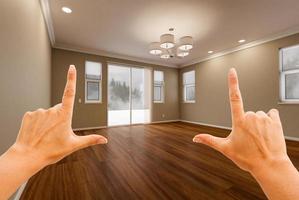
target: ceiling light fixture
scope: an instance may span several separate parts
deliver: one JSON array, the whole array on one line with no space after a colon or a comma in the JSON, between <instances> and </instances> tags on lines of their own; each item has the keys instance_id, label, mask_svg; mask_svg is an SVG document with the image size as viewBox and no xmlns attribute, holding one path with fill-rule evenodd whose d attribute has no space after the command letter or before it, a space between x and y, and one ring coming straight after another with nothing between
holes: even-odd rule
<instances>
[{"instance_id":1,"label":"ceiling light fixture","mask_svg":"<svg viewBox=\"0 0 299 200\"><path fill-rule=\"evenodd\" d=\"M212 54L214 52L210 50L210 51L207 52L210 54Z\"/></svg>"},{"instance_id":2,"label":"ceiling light fixture","mask_svg":"<svg viewBox=\"0 0 299 200\"><path fill-rule=\"evenodd\" d=\"M150 43L149 48L149 53L153 55L159 55L160 57L161 58L166 59L174 57L179 57L181 58L189 55L191 50L193 47L193 38L190 36L185 36L181 38L180 39L178 44L175 44L175 38L173 34L171 34L167 33L160 36L160 42L154 42ZM169 31L173 32L174 28L171 28L170 27Z\"/></svg>"},{"instance_id":3,"label":"ceiling light fixture","mask_svg":"<svg viewBox=\"0 0 299 200\"><path fill-rule=\"evenodd\" d=\"M170 54L167 52L165 52L161 54L160 57L160 58L165 59L169 59L170 58Z\"/></svg>"},{"instance_id":4,"label":"ceiling light fixture","mask_svg":"<svg viewBox=\"0 0 299 200\"><path fill-rule=\"evenodd\" d=\"M193 40L191 36L186 36L181 38L180 39L180 44L179 49L184 50L182 51L187 51L192 49L193 47Z\"/></svg>"},{"instance_id":5,"label":"ceiling light fixture","mask_svg":"<svg viewBox=\"0 0 299 200\"><path fill-rule=\"evenodd\" d=\"M162 50L160 48L160 43L158 42L154 42L150 44L149 49L150 54L156 55L160 55L162 52Z\"/></svg>"},{"instance_id":6,"label":"ceiling light fixture","mask_svg":"<svg viewBox=\"0 0 299 200\"><path fill-rule=\"evenodd\" d=\"M177 51L177 56L180 57L185 57L189 55L189 51L184 51L178 48Z\"/></svg>"},{"instance_id":7,"label":"ceiling light fixture","mask_svg":"<svg viewBox=\"0 0 299 200\"><path fill-rule=\"evenodd\" d=\"M247 40L244 39L242 39L237 42L242 43L243 43Z\"/></svg>"},{"instance_id":8,"label":"ceiling light fixture","mask_svg":"<svg viewBox=\"0 0 299 200\"><path fill-rule=\"evenodd\" d=\"M160 47L165 49L169 49L174 47L175 46L174 41L174 35L172 34L164 34L160 36Z\"/></svg>"},{"instance_id":9,"label":"ceiling light fixture","mask_svg":"<svg viewBox=\"0 0 299 200\"><path fill-rule=\"evenodd\" d=\"M62 7L62 11L65 13L69 14L73 12L72 11L69 7L64 7L66 6Z\"/></svg>"}]
</instances>

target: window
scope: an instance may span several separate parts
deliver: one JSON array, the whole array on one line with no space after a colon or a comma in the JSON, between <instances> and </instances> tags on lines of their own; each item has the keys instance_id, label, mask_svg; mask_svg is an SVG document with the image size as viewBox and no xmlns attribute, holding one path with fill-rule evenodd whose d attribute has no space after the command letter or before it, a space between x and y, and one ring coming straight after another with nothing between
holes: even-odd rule
<instances>
[{"instance_id":1,"label":"window","mask_svg":"<svg viewBox=\"0 0 299 200\"><path fill-rule=\"evenodd\" d=\"M291 103L299 103L299 45L280 49L280 97L282 102Z\"/></svg>"},{"instance_id":2,"label":"window","mask_svg":"<svg viewBox=\"0 0 299 200\"><path fill-rule=\"evenodd\" d=\"M154 71L154 102L157 103L163 103L164 101L164 72L162 71Z\"/></svg>"},{"instance_id":3,"label":"window","mask_svg":"<svg viewBox=\"0 0 299 200\"><path fill-rule=\"evenodd\" d=\"M85 64L85 103L101 103L101 90L102 72L102 64L97 62L86 61Z\"/></svg>"},{"instance_id":4,"label":"window","mask_svg":"<svg viewBox=\"0 0 299 200\"><path fill-rule=\"evenodd\" d=\"M194 71L190 71L183 73L183 98L184 102L190 103L194 103L195 101L195 71L193 70Z\"/></svg>"}]
</instances>

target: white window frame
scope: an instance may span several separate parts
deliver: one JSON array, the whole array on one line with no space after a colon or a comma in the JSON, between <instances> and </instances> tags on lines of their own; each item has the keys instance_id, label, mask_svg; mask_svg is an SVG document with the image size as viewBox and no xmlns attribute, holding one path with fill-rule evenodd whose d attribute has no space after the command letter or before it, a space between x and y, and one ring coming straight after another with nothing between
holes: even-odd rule
<instances>
[{"instance_id":1,"label":"white window frame","mask_svg":"<svg viewBox=\"0 0 299 200\"><path fill-rule=\"evenodd\" d=\"M191 71L187 71L182 73L183 89L183 102L186 103L195 103L196 101L196 86L195 81L196 83L196 77L195 70L189 70ZM191 72L194 71L194 83L192 84L185 84L184 81L184 74L190 72ZM186 92L187 88L188 87L194 87L194 100L187 100Z\"/></svg>"},{"instance_id":2,"label":"white window frame","mask_svg":"<svg viewBox=\"0 0 299 200\"><path fill-rule=\"evenodd\" d=\"M286 48L281 48L279 51L279 64L280 88L280 102L278 103L285 104L299 104L299 98L297 99L286 99L286 93L285 89L286 89L285 79L286 75L292 74L299 73L299 69L291 69L284 71L283 70L283 51L284 49L293 48L299 46L299 45L293 45L295 46L284 47Z\"/></svg>"},{"instance_id":3,"label":"white window frame","mask_svg":"<svg viewBox=\"0 0 299 200\"><path fill-rule=\"evenodd\" d=\"M154 78L154 93L155 91L155 87L160 87L160 95L161 99L159 100L155 100L155 95L153 95L154 104L155 103L164 103L165 101L164 102L165 98L165 94L164 87L165 89L165 84L164 77L165 79L164 72L165 71L155 70L154 71L154 75L155 75L155 71L158 72L162 72L163 76L163 81L162 81L159 83L155 82L155 76Z\"/></svg>"},{"instance_id":4,"label":"white window frame","mask_svg":"<svg viewBox=\"0 0 299 200\"><path fill-rule=\"evenodd\" d=\"M91 104L102 103L102 70L103 72L102 68L102 64L103 63L94 61L86 60L85 63L85 72L84 76L85 80L85 104ZM86 73L86 64L87 62L91 62L100 64L101 66L101 74L100 79L93 79L87 78ZM89 82L98 83L99 85L99 100L91 100L87 99L88 90L88 86L87 88Z\"/></svg>"}]
</instances>

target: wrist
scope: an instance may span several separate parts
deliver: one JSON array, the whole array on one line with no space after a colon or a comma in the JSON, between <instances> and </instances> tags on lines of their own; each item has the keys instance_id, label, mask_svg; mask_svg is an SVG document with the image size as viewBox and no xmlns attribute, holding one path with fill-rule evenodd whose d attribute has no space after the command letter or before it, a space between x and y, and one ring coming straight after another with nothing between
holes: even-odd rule
<instances>
[{"instance_id":1,"label":"wrist","mask_svg":"<svg viewBox=\"0 0 299 200\"><path fill-rule=\"evenodd\" d=\"M2 155L0 157L0 186L1 184L0 193L0 199L8 199L11 194L23 183L45 166L35 153L27 148L19 144L14 144Z\"/></svg>"},{"instance_id":2,"label":"wrist","mask_svg":"<svg viewBox=\"0 0 299 200\"><path fill-rule=\"evenodd\" d=\"M21 165L32 173L35 173L40 170L46 166L45 162L42 157L38 155L38 153L31 149L15 143L15 144L10 147L6 153L9 158L13 158L16 161Z\"/></svg>"},{"instance_id":3,"label":"wrist","mask_svg":"<svg viewBox=\"0 0 299 200\"><path fill-rule=\"evenodd\" d=\"M258 180L262 179L267 176L270 175L270 176L274 174L272 173L282 173L287 170L294 168L294 167L291 161L287 155L281 158L272 159L268 159L258 163L257 164L253 169L249 171L251 174L253 176Z\"/></svg>"}]
</instances>

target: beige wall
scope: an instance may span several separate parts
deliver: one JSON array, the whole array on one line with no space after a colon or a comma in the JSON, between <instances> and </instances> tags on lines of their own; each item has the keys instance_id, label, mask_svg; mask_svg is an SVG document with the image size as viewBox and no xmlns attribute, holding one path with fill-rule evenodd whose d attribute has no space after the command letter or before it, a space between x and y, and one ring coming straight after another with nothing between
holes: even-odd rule
<instances>
[{"instance_id":1,"label":"beige wall","mask_svg":"<svg viewBox=\"0 0 299 200\"><path fill-rule=\"evenodd\" d=\"M51 49L46 28L38 0L32 0L28 1L20 0L1 0L0 13L0 70L1 68L0 77L1 82L0 87L1 94L0 115L1 134L0 145L0 155L14 142L18 132L23 114L29 110L34 110L40 107L46 107L50 106L50 93Z\"/></svg>"},{"instance_id":2,"label":"beige wall","mask_svg":"<svg viewBox=\"0 0 299 200\"><path fill-rule=\"evenodd\" d=\"M52 49L52 97L51 101L53 106L54 105L60 102L65 83L67 70L70 64L75 64L76 66L78 75L77 80L77 90L73 121L73 128L80 128L106 126L107 124L107 61L144 66L161 70L165 72L165 83L166 81L165 90L165 103L161 104L153 104L152 109L153 121L170 120L179 119L178 84L178 69L140 63L112 58L63 50L57 49ZM102 71L103 75L102 88L102 104L84 104L85 85L84 80L85 64L85 60L102 62ZM79 104L79 97L83 101ZM164 119L162 116L164 114Z\"/></svg>"},{"instance_id":3,"label":"beige wall","mask_svg":"<svg viewBox=\"0 0 299 200\"><path fill-rule=\"evenodd\" d=\"M215 125L230 127L231 125L230 110L228 98L227 78L226 78L229 68L234 67L236 68L239 76L240 86L244 102L245 109L255 111L262 110L267 111L272 108L277 108L280 112L281 118L283 125L285 135L299 137L299 105L285 105L279 104L279 48L299 44L299 34L295 35L273 41L254 47L240 51L197 64L181 69L180 73L187 70L196 69L196 103L192 104L186 104L181 102L181 119Z\"/></svg>"}]
</instances>

